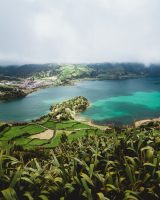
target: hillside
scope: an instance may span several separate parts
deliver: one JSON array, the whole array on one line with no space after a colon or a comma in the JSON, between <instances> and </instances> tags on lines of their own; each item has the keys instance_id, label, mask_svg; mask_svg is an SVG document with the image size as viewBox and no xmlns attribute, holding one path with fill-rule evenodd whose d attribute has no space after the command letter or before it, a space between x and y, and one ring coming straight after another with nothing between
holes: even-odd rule
<instances>
[{"instance_id":1,"label":"hillside","mask_svg":"<svg viewBox=\"0 0 160 200\"><path fill-rule=\"evenodd\" d=\"M34 77L39 78L47 76L58 76L59 80L63 81L67 79L68 80L73 79L88 78L109 79L119 79L132 78L144 76L160 76L160 65L152 64L148 67L147 68L144 64L134 63L96 63L94 64L38 64L40 65L31 64L19 66L12 66L0 67L0 71L1 77L19 77L23 78L30 77Z\"/></svg>"},{"instance_id":2,"label":"hillside","mask_svg":"<svg viewBox=\"0 0 160 200\"><path fill-rule=\"evenodd\" d=\"M50 72L52 75L52 73L56 73L56 71L57 65L53 64L27 64L25 65L20 65L22 66L17 65L16 67L16 65L12 66L0 67L0 72L1 76L4 75L2 76L19 77L24 78L33 76L37 75L38 77L41 73L45 72L46 73Z\"/></svg>"},{"instance_id":3,"label":"hillside","mask_svg":"<svg viewBox=\"0 0 160 200\"><path fill-rule=\"evenodd\" d=\"M12 66L0 67L0 86L6 85L13 88L13 90L9 92L5 92L0 90L0 99L4 100L9 99L23 97L29 93L38 89L51 86L68 85L74 84L75 81L80 80L90 79L103 80L114 80L135 78L146 77L153 77L160 76L160 66L151 64L148 68L144 64L134 63L96 63L94 64L31 64L19 66Z\"/></svg>"}]
</instances>

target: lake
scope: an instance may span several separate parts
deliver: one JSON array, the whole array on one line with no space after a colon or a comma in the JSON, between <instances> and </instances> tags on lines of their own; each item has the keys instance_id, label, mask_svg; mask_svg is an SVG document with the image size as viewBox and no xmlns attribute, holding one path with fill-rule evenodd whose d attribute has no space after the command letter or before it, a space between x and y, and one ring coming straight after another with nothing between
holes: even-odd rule
<instances>
[{"instance_id":1,"label":"lake","mask_svg":"<svg viewBox=\"0 0 160 200\"><path fill-rule=\"evenodd\" d=\"M91 106L87 110L81 114L82 117L93 120L97 123L102 124L112 123L117 124L129 124L136 120L159 117L160 115L160 78L151 77L153 78L126 79L128 80L114 80L96 81L98 80L90 81L82 81L77 83L73 86L64 86L52 87L39 90L31 94L24 98L9 101L5 102L0 102L0 121L29 121L37 118L43 115L48 113L51 105L76 96L84 96L91 102Z\"/></svg>"}]
</instances>

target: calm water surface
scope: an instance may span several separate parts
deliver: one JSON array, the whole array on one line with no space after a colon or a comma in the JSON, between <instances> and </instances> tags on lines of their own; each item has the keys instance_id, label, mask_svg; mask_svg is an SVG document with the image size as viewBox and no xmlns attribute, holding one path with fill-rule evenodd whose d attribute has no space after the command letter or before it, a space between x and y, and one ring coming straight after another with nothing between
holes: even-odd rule
<instances>
[{"instance_id":1,"label":"calm water surface","mask_svg":"<svg viewBox=\"0 0 160 200\"><path fill-rule=\"evenodd\" d=\"M85 112L81 114L84 117L92 120L102 124L111 123L119 123L127 124L131 123L135 120L143 119L147 118L160 117L160 78L142 78L140 79L118 80L96 81L83 81L78 83L74 86L65 86L53 87L45 89L42 89L29 95L26 97L21 99L4 102L0 102L0 120L9 121L27 121L38 118L43 115L48 113L51 105L76 96L82 95L89 99L91 105Z\"/></svg>"}]
</instances>

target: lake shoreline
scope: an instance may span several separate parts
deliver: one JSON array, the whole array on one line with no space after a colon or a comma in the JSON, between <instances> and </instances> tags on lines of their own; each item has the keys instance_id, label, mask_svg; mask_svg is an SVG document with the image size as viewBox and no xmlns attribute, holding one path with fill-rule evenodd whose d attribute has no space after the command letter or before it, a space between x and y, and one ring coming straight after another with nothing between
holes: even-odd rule
<instances>
[{"instance_id":1,"label":"lake shoreline","mask_svg":"<svg viewBox=\"0 0 160 200\"><path fill-rule=\"evenodd\" d=\"M127 124L123 124L119 126L120 125L116 125L109 123L111 124L104 124L106 125L101 124L101 125L96 123L96 122L86 118L79 115L81 113L77 113L79 114L76 114L73 120L79 122L80 122L87 125L97 128L104 131L106 130L110 130L117 127L118 128L129 128L127 127L134 128L132 127L138 128L143 126L147 126L148 124L154 122L152 123L160 122L160 117L156 118L147 118L135 121L131 124L125 125ZM22 125L31 124L36 122L49 115L49 112L48 114L40 117L34 120L31 120L27 122L22 122L24 121L18 122L14 122L0 121L0 123L8 124L13 125Z\"/></svg>"},{"instance_id":2,"label":"lake shoreline","mask_svg":"<svg viewBox=\"0 0 160 200\"><path fill-rule=\"evenodd\" d=\"M43 85L35 88L23 88L23 92L24 90L25 95L21 96L16 96L12 97L11 95L7 95L9 96L6 98L1 97L1 94L0 97L0 101L10 101L21 98L24 98L30 94L42 89L54 87L63 86L73 86L77 83L85 81L106 81L110 80L108 81L115 80L122 80L133 79L146 78L143 76L138 76L136 77L130 77L120 78L122 77L116 78L112 78L108 79L100 78L94 77L96 78L85 78L73 79L69 80L59 83L58 82L56 83L51 84L47 85Z\"/></svg>"},{"instance_id":3,"label":"lake shoreline","mask_svg":"<svg viewBox=\"0 0 160 200\"><path fill-rule=\"evenodd\" d=\"M102 130L110 129L110 126L108 125L99 125L93 122L91 122L93 121L82 117L78 115L76 115L74 119L76 121L86 124L90 126L92 126L96 128L98 128Z\"/></svg>"},{"instance_id":4,"label":"lake shoreline","mask_svg":"<svg viewBox=\"0 0 160 200\"><path fill-rule=\"evenodd\" d=\"M111 124L112 123L104 124L105 125L101 124L101 125L97 123L96 122L81 116L77 115L74 120L80 122L84 123L88 125L96 127L102 130L111 129L115 127L124 128L129 127L133 127L137 128L142 126L145 125L146 125L152 122L160 122L160 117L156 118L147 118L135 121L131 124L126 125L126 124L119 125Z\"/></svg>"},{"instance_id":5,"label":"lake shoreline","mask_svg":"<svg viewBox=\"0 0 160 200\"><path fill-rule=\"evenodd\" d=\"M160 117L156 118L148 118L140 120L135 121L131 124L125 125L127 124L119 126L117 124L116 126L113 124L100 125L93 121L89 119L81 117L82 116L76 115L73 120L90 126L96 128L97 128L104 131L106 130L110 130L116 128L134 128L132 127L138 128L143 126L147 126L149 123L153 123L160 122ZM41 117L34 120L33 120L26 122L14 122L0 121L1 123L13 125L22 125L26 124L25 125L34 123L38 121L47 115L43 115L45 116L41 116Z\"/></svg>"},{"instance_id":6,"label":"lake shoreline","mask_svg":"<svg viewBox=\"0 0 160 200\"><path fill-rule=\"evenodd\" d=\"M51 86L44 89L38 90L34 93L24 98L17 100L10 101L0 103L0 109L1 111L0 116L1 120L10 122L15 121L24 122L28 122L34 119L36 119L48 113L51 105L59 103L71 98L81 95L87 97L91 103L89 107L86 111L81 113L81 115L89 119L90 123L95 124L101 126L106 126L110 125L115 126L132 125L135 120L139 121L143 119L151 119L159 117L159 102L160 94L158 86L153 83L158 80L154 78L150 79L145 79L121 81L101 81L81 80L74 82L75 86ZM143 88L139 88L139 84L143 84ZM17 107L20 112L15 112ZM128 88L128 84L130 87L128 93ZM121 86L121 90L117 89ZM137 86L135 88L134 82Z\"/></svg>"}]
</instances>

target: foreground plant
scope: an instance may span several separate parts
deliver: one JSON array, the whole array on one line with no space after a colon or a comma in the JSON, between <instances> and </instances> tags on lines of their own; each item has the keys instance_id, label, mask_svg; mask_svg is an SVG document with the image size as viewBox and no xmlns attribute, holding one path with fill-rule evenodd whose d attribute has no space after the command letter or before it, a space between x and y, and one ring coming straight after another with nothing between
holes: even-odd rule
<instances>
[{"instance_id":1,"label":"foreground plant","mask_svg":"<svg viewBox=\"0 0 160 200\"><path fill-rule=\"evenodd\" d=\"M131 199L135 200L148 199L156 200L160 199L160 137L158 131L150 131L126 130L125 132L117 134L117 132L112 132L106 136L88 136L70 143L65 135L62 136L60 146L50 150L39 149L38 152L37 157L35 157L35 152L27 151L17 151L18 147L11 145L1 144L0 157L0 199L30 199L28 200L37 199L87 199L91 200L98 199L103 200L108 199L112 200L115 199L119 200L123 199L127 200Z\"/></svg>"}]
</instances>

